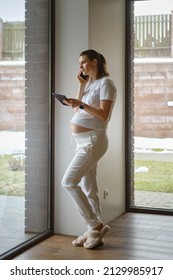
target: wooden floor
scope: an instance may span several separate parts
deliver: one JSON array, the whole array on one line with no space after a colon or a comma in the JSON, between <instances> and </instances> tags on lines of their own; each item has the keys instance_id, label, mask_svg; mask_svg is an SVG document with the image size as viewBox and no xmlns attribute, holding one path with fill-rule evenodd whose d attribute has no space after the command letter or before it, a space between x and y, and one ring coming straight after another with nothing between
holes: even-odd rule
<instances>
[{"instance_id":1,"label":"wooden floor","mask_svg":"<svg viewBox=\"0 0 173 280\"><path fill-rule=\"evenodd\" d=\"M17 260L91 260L115 260L113 259L122 260L137 260L141 259L152 260L173 260L173 216L158 215L135 213L125 213L110 223L111 229L105 238L105 245L92 250L88 250L82 247L74 247L70 242L75 238L71 236L54 235L15 258Z\"/></svg>"}]
</instances>

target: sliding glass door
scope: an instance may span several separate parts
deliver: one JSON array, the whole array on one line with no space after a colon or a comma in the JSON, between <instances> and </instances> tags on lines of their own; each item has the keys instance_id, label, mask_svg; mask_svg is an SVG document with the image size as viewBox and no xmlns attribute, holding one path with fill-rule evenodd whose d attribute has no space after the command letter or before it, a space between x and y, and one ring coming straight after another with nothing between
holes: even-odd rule
<instances>
[{"instance_id":1,"label":"sliding glass door","mask_svg":"<svg viewBox=\"0 0 173 280\"><path fill-rule=\"evenodd\" d=\"M51 52L51 6L54 2L50 0L37 1L39 0L20 0L16 1L0 1L0 97L1 101L0 106L0 189L0 254L1 258L8 258L11 254L16 252L23 246L27 246L28 242L35 241L51 233L51 135Z\"/></svg>"},{"instance_id":2,"label":"sliding glass door","mask_svg":"<svg viewBox=\"0 0 173 280\"><path fill-rule=\"evenodd\" d=\"M128 11L127 12L128 29L129 33L127 36L128 44L127 57L127 85L128 91L127 118L128 126L127 131L129 138L129 143L127 143L129 156L127 169L128 207L173 212L173 188L172 184L173 180L173 113L173 34L173 24L172 1L166 0L151 0L149 1L126 1Z\"/></svg>"}]
</instances>

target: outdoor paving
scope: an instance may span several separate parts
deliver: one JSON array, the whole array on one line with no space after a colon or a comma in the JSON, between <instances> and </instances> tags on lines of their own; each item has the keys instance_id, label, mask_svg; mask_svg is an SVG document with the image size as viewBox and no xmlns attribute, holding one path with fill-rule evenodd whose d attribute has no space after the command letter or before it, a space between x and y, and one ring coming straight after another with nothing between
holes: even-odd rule
<instances>
[{"instance_id":1,"label":"outdoor paving","mask_svg":"<svg viewBox=\"0 0 173 280\"><path fill-rule=\"evenodd\" d=\"M173 210L173 193L152 192L148 191L135 191L135 206L145 207L150 208L157 208L162 209Z\"/></svg>"},{"instance_id":2,"label":"outdoor paving","mask_svg":"<svg viewBox=\"0 0 173 280\"><path fill-rule=\"evenodd\" d=\"M0 195L0 255L12 248L22 243L27 240L33 236L32 234L27 234L24 232L25 228L24 221L25 223L25 217L24 213L25 205L24 206L25 201L24 197L18 196L10 196Z\"/></svg>"}]
</instances>

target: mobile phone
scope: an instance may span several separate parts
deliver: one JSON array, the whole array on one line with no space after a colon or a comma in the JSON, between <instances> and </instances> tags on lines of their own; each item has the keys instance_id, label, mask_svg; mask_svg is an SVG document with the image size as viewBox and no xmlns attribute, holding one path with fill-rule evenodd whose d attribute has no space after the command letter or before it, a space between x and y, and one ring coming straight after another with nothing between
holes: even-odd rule
<instances>
[{"instance_id":1,"label":"mobile phone","mask_svg":"<svg viewBox=\"0 0 173 280\"><path fill-rule=\"evenodd\" d=\"M87 79L88 75L84 75L81 71L80 76L81 78L85 80Z\"/></svg>"},{"instance_id":2,"label":"mobile phone","mask_svg":"<svg viewBox=\"0 0 173 280\"><path fill-rule=\"evenodd\" d=\"M68 100L68 98L64 95L62 94L52 93L53 96L58 99L61 103L62 104L66 106L69 106L62 101L64 100Z\"/></svg>"}]
</instances>

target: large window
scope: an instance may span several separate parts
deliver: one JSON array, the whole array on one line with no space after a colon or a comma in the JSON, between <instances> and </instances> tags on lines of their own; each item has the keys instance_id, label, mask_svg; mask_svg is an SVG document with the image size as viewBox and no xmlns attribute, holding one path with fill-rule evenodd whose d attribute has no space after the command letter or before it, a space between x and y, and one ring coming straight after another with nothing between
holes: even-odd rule
<instances>
[{"instance_id":1,"label":"large window","mask_svg":"<svg viewBox=\"0 0 173 280\"><path fill-rule=\"evenodd\" d=\"M128 158L127 163L127 208L167 212L172 214L173 208L173 190L172 186L173 176L173 120L172 116L173 112L173 39L173 24L172 1L168 0L132 1L126 1L127 31L126 35L127 41L126 65L127 73L127 91L126 116L127 124L126 131L128 136L126 145Z\"/></svg>"},{"instance_id":2,"label":"large window","mask_svg":"<svg viewBox=\"0 0 173 280\"><path fill-rule=\"evenodd\" d=\"M35 242L51 233L51 165L51 6L54 1L48 0L15 0L4 1L0 0L0 97L1 101L0 120L0 210L0 252L1 258L8 258L9 256L18 252L20 248L25 247L32 242ZM16 14L16 18L12 17Z\"/></svg>"}]
</instances>

